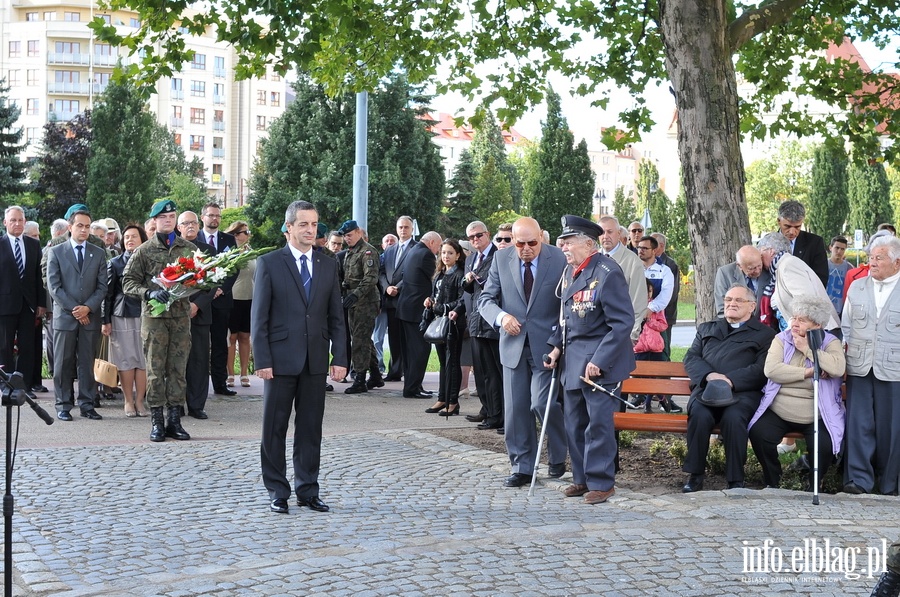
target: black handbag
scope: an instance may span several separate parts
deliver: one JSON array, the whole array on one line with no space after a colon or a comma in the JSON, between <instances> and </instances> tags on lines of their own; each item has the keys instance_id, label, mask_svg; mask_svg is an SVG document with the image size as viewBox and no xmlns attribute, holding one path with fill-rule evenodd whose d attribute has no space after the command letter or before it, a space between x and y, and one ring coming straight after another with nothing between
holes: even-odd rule
<instances>
[{"instance_id":1,"label":"black handbag","mask_svg":"<svg viewBox=\"0 0 900 597\"><path fill-rule=\"evenodd\" d=\"M432 320L428 325L424 333L424 338L427 342L438 345L446 343L449 334L451 322L447 315L443 315Z\"/></svg>"}]
</instances>

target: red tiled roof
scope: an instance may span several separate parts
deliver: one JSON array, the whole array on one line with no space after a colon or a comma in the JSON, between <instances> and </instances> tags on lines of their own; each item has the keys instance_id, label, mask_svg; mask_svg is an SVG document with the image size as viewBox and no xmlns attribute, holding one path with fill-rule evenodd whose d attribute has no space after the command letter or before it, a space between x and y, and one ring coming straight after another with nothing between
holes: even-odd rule
<instances>
[{"instance_id":1,"label":"red tiled roof","mask_svg":"<svg viewBox=\"0 0 900 597\"><path fill-rule=\"evenodd\" d=\"M457 126L452 115L442 112L437 114L429 113L422 116L423 119L436 122L427 129L435 135L441 138L466 141L472 141L475 134L475 130L468 122L464 122L462 126ZM528 140L514 128L510 127L500 129L506 145L517 145Z\"/></svg>"}]
</instances>

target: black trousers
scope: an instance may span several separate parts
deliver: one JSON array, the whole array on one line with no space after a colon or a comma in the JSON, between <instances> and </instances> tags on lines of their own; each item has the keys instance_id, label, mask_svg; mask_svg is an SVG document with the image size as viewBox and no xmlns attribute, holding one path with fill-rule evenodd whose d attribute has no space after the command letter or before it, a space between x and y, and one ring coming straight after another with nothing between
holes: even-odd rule
<instances>
[{"instance_id":1,"label":"black trousers","mask_svg":"<svg viewBox=\"0 0 900 597\"><path fill-rule=\"evenodd\" d=\"M191 345L186 368L186 400L188 411L196 411L203 410L208 397L209 389L209 383L210 325L198 325L191 323Z\"/></svg>"},{"instance_id":2,"label":"black trousers","mask_svg":"<svg viewBox=\"0 0 900 597\"><path fill-rule=\"evenodd\" d=\"M212 305L212 323L209 327L210 337L210 361L209 372L214 390L218 390L226 387L227 373L227 361L229 326L231 307L223 308Z\"/></svg>"},{"instance_id":3,"label":"black trousers","mask_svg":"<svg viewBox=\"0 0 900 597\"><path fill-rule=\"evenodd\" d=\"M408 396L419 392L422 388L423 381L431 351L431 344L424 340L423 332L419 330L420 321L411 322L403 320L402 325L402 341L406 348L403 375L403 394Z\"/></svg>"},{"instance_id":4,"label":"black trousers","mask_svg":"<svg viewBox=\"0 0 900 597\"><path fill-rule=\"evenodd\" d=\"M785 421L771 410L766 410L749 430L749 438L754 451L762 467L763 474L766 485L775 488L779 487L782 470L778 457L777 447L788 432L798 432L803 433L807 447L807 451L811 454L814 446L814 428L813 423L801 424ZM833 459L833 442L824 423L820 418L819 423L818 461L819 465L819 482L823 479ZM809 459L810 468L809 477L810 489L813 485L813 460L811 455Z\"/></svg>"},{"instance_id":5,"label":"black trousers","mask_svg":"<svg viewBox=\"0 0 900 597\"><path fill-rule=\"evenodd\" d=\"M473 368L480 400L482 404L482 413L485 417L485 424L496 426L502 426L504 422L503 407L503 377L500 359L499 344L499 339L472 337Z\"/></svg>"},{"instance_id":6,"label":"black trousers","mask_svg":"<svg viewBox=\"0 0 900 597\"><path fill-rule=\"evenodd\" d=\"M695 399L690 400L688 407L687 454L682 471L692 474L704 474L709 446L709 440L713 429L718 423L723 440L726 460L726 480L730 483L744 481L744 467L746 462L748 437L747 427L759 404L757 400L742 398L735 404L722 408L707 407Z\"/></svg>"},{"instance_id":7,"label":"black trousers","mask_svg":"<svg viewBox=\"0 0 900 597\"><path fill-rule=\"evenodd\" d=\"M292 460L294 476L294 491L298 497L313 497L319 495L318 477L320 465L322 426L325 404L326 374L311 375L306 363L299 376L277 376L264 382L263 423L261 441L261 459L262 479L271 499L288 499L293 491L286 475L286 435L291 419L291 412L295 410Z\"/></svg>"},{"instance_id":8,"label":"black trousers","mask_svg":"<svg viewBox=\"0 0 900 597\"><path fill-rule=\"evenodd\" d=\"M462 375L461 372L460 359L462 344L461 332L458 326L452 323L453 329L447 343L435 346L440 363L439 386L438 401L457 404Z\"/></svg>"},{"instance_id":9,"label":"black trousers","mask_svg":"<svg viewBox=\"0 0 900 597\"><path fill-rule=\"evenodd\" d=\"M396 309L390 308L385 308L387 320L387 327L388 341L390 353L390 362L387 369L386 377L395 380L399 380L403 374L404 357L406 349L402 339L402 321L396 317Z\"/></svg>"},{"instance_id":10,"label":"black trousers","mask_svg":"<svg viewBox=\"0 0 900 597\"><path fill-rule=\"evenodd\" d=\"M8 374L18 371L22 373L27 385L32 374L35 351L35 313L29 308L23 305L21 311L15 315L0 316L0 362ZM18 357L16 360L14 348L17 344Z\"/></svg>"}]
</instances>

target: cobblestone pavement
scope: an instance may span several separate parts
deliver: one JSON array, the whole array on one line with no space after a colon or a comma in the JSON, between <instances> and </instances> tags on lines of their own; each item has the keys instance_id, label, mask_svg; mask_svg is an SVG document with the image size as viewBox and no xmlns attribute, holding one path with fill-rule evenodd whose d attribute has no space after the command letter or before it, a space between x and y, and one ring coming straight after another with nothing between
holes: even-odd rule
<instances>
[{"instance_id":1,"label":"cobblestone pavement","mask_svg":"<svg viewBox=\"0 0 900 597\"><path fill-rule=\"evenodd\" d=\"M329 436L324 439L320 496L333 507L326 515L291 505L290 515L271 514L259 473L258 441L243 439L27 449L19 452L16 464L14 536L14 595L226 596L231 595L354 595L560 596L565 595L868 595L880 571L868 577L867 551L899 536L897 498L823 494L820 506L811 506L809 495L794 492L740 490L651 497L620 488L608 504L590 506L560 493L568 480L540 482L532 498L526 490L501 487L508 468L506 457L416 431L389 431ZM841 573L791 573L792 549L796 564L816 566L812 541L821 549L827 539L829 567ZM744 567L752 547L771 571L751 572Z\"/></svg>"}]
</instances>

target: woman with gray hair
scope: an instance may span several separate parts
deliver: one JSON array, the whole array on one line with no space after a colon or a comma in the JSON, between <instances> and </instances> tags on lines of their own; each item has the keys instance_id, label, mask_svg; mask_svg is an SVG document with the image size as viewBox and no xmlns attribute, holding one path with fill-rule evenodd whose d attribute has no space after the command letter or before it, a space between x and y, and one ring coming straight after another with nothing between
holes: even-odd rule
<instances>
[{"instance_id":1,"label":"woman with gray hair","mask_svg":"<svg viewBox=\"0 0 900 597\"><path fill-rule=\"evenodd\" d=\"M830 319L832 307L828 299L810 295L800 295L793 300L789 328L777 335L772 342L766 360L764 371L769 380L763 390L763 397L757 410L749 424L749 437L754 451L761 464L766 486L778 488L782 471L777 450L780 441L788 432L801 432L804 436L809 450L814 444L814 415L820 418L818 446L820 468L819 479L823 479L835 455L840 451L845 425L845 411L841 394L842 377L845 371L845 358L841 342L831 333L826 332L817 356L820 370L818 413L813 413L813 355L807 339L807 330L823 328ZM812 488L812 469L808 486Z\"/></svg>"}]
</instances>

